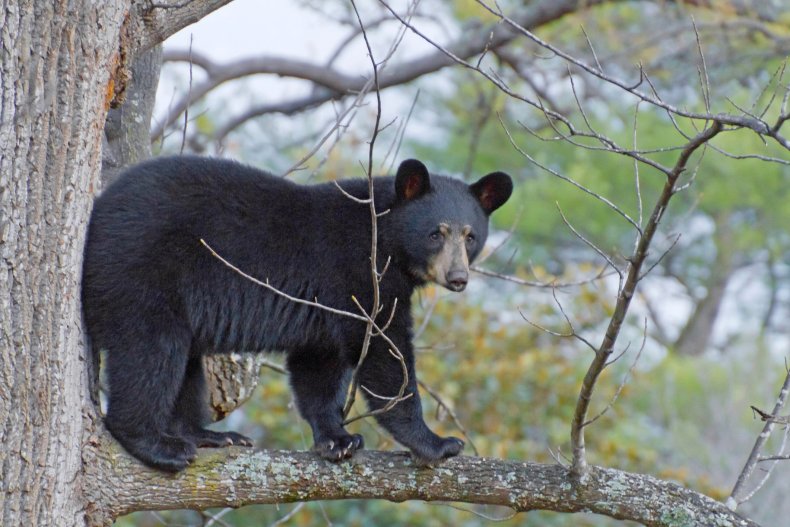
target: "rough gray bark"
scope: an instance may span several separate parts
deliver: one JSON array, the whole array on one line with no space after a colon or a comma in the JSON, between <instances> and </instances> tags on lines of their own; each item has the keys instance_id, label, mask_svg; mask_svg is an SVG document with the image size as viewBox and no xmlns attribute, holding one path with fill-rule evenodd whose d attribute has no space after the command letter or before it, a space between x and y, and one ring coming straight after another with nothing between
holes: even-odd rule
<instances>
[{"instance_id":1,"label":"rough gray bark","mask_svg":"<svg viewBox=\"0 0 790 527\"><path fill-rule=\"evenodd\" d=\"M217 421L222 419L242 404L251 396L259 381L261 364L266 360L263 354L244 353L243 354L221 355L208 356L204 358L204 365L208 387L209 405L213 419Z\"/></svg>"},{"instance_id":2,"label":"rough gray bark","mask_svg":"<svg viewBox=\"0 0 790 527\"><path fill-rule=\"evenodd\" d=\"M97 451L100 455L90 464L104 480L98 500L107 505L106 516L94 515L94 525L105 524L115 516L136 510L182 508L237 507L252 503L284 503L312 500L345 499L385 499L392 501L420 500L505 505L518 511L547 510L562 512L594 512L620 519L631 519L649 526L753 526L757 525L729 510L721 503L675 484L644 475L593 467L583 484L571 476L568 469L561 466L483 458L462 457L449 460L438 468L415 468L407 452L360 452L351 460L338 464L328 462L309 452L275 451L251 451L240 448L221 451L206 448L193 466L175 477L154 473L143 468L114 444L108 443Z\"/></svg>"},{"instance_id":3,"label":"rough gray bark","mask_svg":"<svg viewBox=\"0 0 790 527\"><path fill-rule=\"evenodd\" d=\"M83 345L79 299L79 280L83 241L93 188L99 172L101 133L112 64L117 63L119 34L127 2L119 0L105 2L34 0L5 0L0 3L0 116L0 311L3 323L0 332L0 477L3 495L0 505L0 525L83 525L82 467L81 446L85 429L81 409L88 408L86 358Z\"/></svg>"},{"instance_id":4,"label":"rough gray bark","mask_svg":"<svg viewBox=\"0 0 790 527\"><path fill-rule=\"evenodd\" d=\"M0 289L0 487L0 525L85 525L87 482L83 472L83 455L101 434L89 388L91 371L82 336L79 283L84 235L94 190L98 187L104 117L113 97L122 90L126 62L145 42L157 42L193 19L196 13L205 14L230 0L189 2L189 10L174 6L166 20L138 20L129 13L151 8L151 2L123 0L1 0L0 5ZM149 36L148 27L156 28L156 38Z\"/></svg>"},{"instance_id":5,"label":"rough gray bark","mask_svg":"<svg viewBox=\"0 0 790 527\"><path fill-rule=\"evenodd\" d=\"M112 182L124 168L151 157L151 147L149 139L151 120L162 61L162 50L160 45L155 47L139 55L132 64L122 103L116 107L111 108L108 112L104 127L104 140L102 154L102 189Z\"/></svg>"}]
</instances>

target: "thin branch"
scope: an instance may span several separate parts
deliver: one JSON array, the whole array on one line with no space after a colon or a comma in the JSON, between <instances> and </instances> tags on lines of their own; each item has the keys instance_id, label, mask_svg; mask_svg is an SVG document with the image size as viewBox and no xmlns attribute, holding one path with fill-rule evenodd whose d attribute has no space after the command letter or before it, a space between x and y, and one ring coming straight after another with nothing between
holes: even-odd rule
<instances>
[{"instance_id":1,"label":"thin branch","mask_svg":"<svg viewBox=\"0 0 790 527\"><path fill-rule=\"evenodd\" d=\"M553 336L563 338L574 338L583 343L595 352L596 348L589 341L577 333L573 324L556 295L556 290L552 290L554 300L570 330L566 333L561 333L547 328L527 318L520 308L517 309L519 313L526 322L537 329Z\"/></svg>"},{"instance_id":2,"label":"thin branch","mask_svg":"<svg viewBox=\"0 0 790 527\"><path fill-rule=\"evenodd\" d=\"M152 131L152 140L158 139L173 119L178 119L185 105L202 97L221 82L256 73L265 73L304 79L324 87L306 96L284 101L253 106L240 115L232 118L218 128L213 137L214 141L221 143L229 133L251 119L271 113L290 115L304 111L329 101L341 99L360 92L369 79L355 75L346 75L323 64L316 64L296 59L286 59L268 56L241 60L226 66L215 66L213 79L193 92L192 101L181 98L166 121L157 124ZM496 50L515 39L518 35L500 23L479 27L471 27L462 32L463 36L432 53L392 67L379 80L378 86L380 90L407 83L429 73L440 70L455 63L445 55L448 51L456 57L469 58L478 55L484 50ZM575 1L540 0L534 7L527 10L517 20L527 27L538 27L579 9ZM408 20L415 14L411 6L406 17L400 15L384 4L401 24L413 30L413 26ZM176 51L166 53L173 60L184 60ZM603 0L596 0L588 3L597 4Z\"/></svg>"},{"instance_id":3,"label":"thin branch","mask_svg":"<svg viewBox=\"0 0 790 527\"><path fill-rule=\"evenodd\" d=\"M700 88L705 106L706 111L709 115L711 111L711 87L707 67L698 29L696 22L693 16L691 18L692 25L694 32L697 46L697 50L700 58L701 67L700 78Z\"/></svg>"},{"instance_id":4,"label":"thin branch","mask_svg":"<svg viewBox=\"0 0 790 527\"><path fill-rule=\"evenodd\" d=\"M699 121L708 121L715 120L722 125L747 128L751 129L759 135L771 137L786 149L790 150L790 140L778 134L778 128L773 127L764 121L750 116L721 113L715 115L684 110L668 103L658 97L653 86L654 94L650 95L627 85L624 81L606 74L595 67L589 65L565 52L537 36L537 35L504 13L499 7L493 8L481 0L477 0L478 4L494 15L498 17L511 28L543 48L550 51L567 62L575 65L591 75L609 84L617 87L656 107L662 108L675 115Z\"/></svg>"},{"instance_id":5,"label":"thin branch","mask_svg":"<svg viewBox=\"0 0 790 527\"><path fill-rule=\"evenodd\" d=\"M685 169L692 154L723 130L722 122L714 121L709 127L701 132L689 142L679 156L665 183L664 187L654 206L641 238L629 260L626 279L619 291L613 314L601 343L583 381L571 426L571 442L573 450L573 460L572 473L583 479L587 472L587 466L584 433L586 417L597 380L605 367L612 352L639 281L642 266L646 259L655 234L668 204L675 192L675 188L680 175Z\"/></svg>"},{"instance_id":6,"label":"thin branch","mask_svg":"<svg viewBox=\"0 0 790 527\"><path fill-rule=\"evenodd\" d=\"M437 305L440 299L440 295L436 294L428 305L424 312L422 321L414 332L413 337L413 341L418 341L423 334L427 328L428 324Z\"/></svg>"},{"instance_id":7,"label":"thin branch","mask_svg":"<svg viewBox=\"0 0 790 527\"><path fill-rule=\"evenodd\" d=\"M726 502L727 506L733 511L748 498L744 496L744 487L746 483L751 477L758 463L761 453L773 431L776 424L774 419L768 419L762 430L758 436L745 464L738 477L730 495ZM785 379L778 395L772 412L765 415L777 416L784 407L790 392L790 370L788 368Z\"/></svg>"},{"instance_id":8,"label":"thin branch","mask_svg":"<svg viewBox=\"0 0 790 527\"><path fill-rule=\"evenodd\" d=\"M257 360L261 367L265 367L271 370L281 374L288 374L287 369L282 365L274 362L267 359L258 357Z\"/></svg>"},{"instance_id":9,"label":"thin branch","mask_svg":"<svg viewBox=\"0 0 790 527\"><path fill-rule=\"evenodd\" d=\"M282 517L272 523L269 527L277 527L286 523L306 505L306 502L300 502L290 511Z\"/></svg>"},{"instance_id":10,"label":"thin branch","mask_svg":"<svg viewBox=\"0 0 790 527\"><path fill-rule=\"evenodd\" d=\"M637 231L641 233L641 228L629 215L608 199L596 193L573 179L558 172L542 164L520 147L515 140L499 114L498 115L500 123L508 138L512 146L524 157L543 170L562 180L567 182L605 204L632 225Z\"/></svg>"},{"instance_id":11,"label":"thin branch","mask_svg":"<svg viewBox=\"0 0 790 527\"><path fill-rule=\"evenodd\" d=\"M368 412L352 418L346 418L343 424L344 426L354 421L368 417L377 415L388 411L398 403L412 396L413 394L404 395L409 383L409 374L407 365L403 356L395 344L375 323L374 319L368 315L355 297L351 297L354 302L367 319L369 326L377 331L374 333L366 331L366 335L369 341L372 336L380 337L389 345L388 350L391 355L400 362L402 373L402 382L398 394L393 397L386 397L390 401L382 408ZM353 378L358 376L359 369L365 357L360 356L360 359L356 367L352 376L352 381L346 408L344 408L344 416L347 416L353 404L357 386L353 383L358 383L358 380ZM372 393L366 387L365 389L368 393ZM367 348L363 344L363 351Z\"/></svg>"},{"instance_id":12,"label":"thin branch","mask_svg":"<svg viewBox=\"0 0 790 527\"><path fill-rule=\"evenodd\" d=\"M451 503L438 503L431 505L443 506L471 514L486 521L495 522L504 522L513 519L518 513L518 511L512 510L507 516L501 517L496 517L481 513L470 508L464 507Z\"/></svg>"},{"instance_id":13,"label":"thin branch","mask_svg":"<svg viewBox=\"0 0 790 527\"><path fill-rule=\"evenodd\" d=\"M790 415L786 416L781 416L768 413L752 405L750 407L754 412L758 414L762 421L767 422L772 422L777 424L786 425L790 425Z\"/></svg>"},{"instance_id":14,"label":"thin branch","mask_svg":"<svg viewBox=\"0 0 790 527\"><path fill-rule=\"evenodd\" d=\"M647 338L647 319L644 320L643 337L642 343L633 362L623 377L614 394L605 408L602 409L597 415L583 423L584 427L588 426L602 417L613 407L632 374L641 356L646 344Z\"/></svg>"},{"instance_id":15,"label":"thin branch","mask_svg":"<svg viewBox=\"0 0 790 527\"><path fill-rule=\"evenodd\" d=\"M368 164L366 173L368 181L368 195L371 230L370 251L370 274L372 285L372 298L371 317L367 322L359 359L353 371L349 389L343 411L343 417L347 419L355 400L359 382L359 373L368 353L374 325L374 318L378 315L380 303L380 292L377 261L378 251L378 234L377 213L375 205L375 199L373 173L373 162L375 142L378 136L382 110L379 83L378 65L375 60L365 27L363 23L355 2L350 0L368 52L368 56L373 69L372 82L376 97L376 116L368 150ZM402 365L406 371L405 362L401 356ZM361 308L355 298L354 302Z\"/></svg>"},{"instance_id":16,"label":"thin branch","mask_svg":"<svg viewBox=\"0 0 790 527\"><path fill-rule=\"evenodd\" d=\"M775 467L778 462L790 457L782 454L786 451L789 437L790 439L790 427L785 427L785 431L783 435L781 444L779 448L779 454L774 456L760 456L757 462L769 462L770 466L766 469L762 470L762 478L757 482L749 493L742 497L742 502L748 501L765 485L772 474Z\"/></svg>"},{"instance_id":17,"label":"thin branch","mask_svg":"<svg viewBox=\"0 0 790 527\"><path fill-rule=\"evenodd\" d=\"M367 317L347 311L341 310L327 306L316 301L305 300L291 295L280 290L269 284L268 280L262 281L246 273L231 263L216 252L204 239L200 239L200 243L206 247L214 257L232 270L246 279L254 283L271 291L279 296L296 303L313 307L338 315L355 319L364 322L368 321Z\"/></svg>"},{"instance_id":18,"label":"thin branch","mask_svg":"<svg viewBox=\"0 0 790 527\"><path fill-rule=\"evenodd\" d=\"M183 154L187 139L187 131L189 120L189 107L184 108L184 123L182 133L182 137L179 154ZM192 54L193 35L190 33L189 58L189 69L188 86L187 97L190 97L193 85L193 69L191 60Z\"/></svg>"},{"instance_id":19,"label":"thin branch","mask_svg":"<svg viewBox=\"0 0 790 527\"><path fill-rule=\"evenodd\" d=\"M574 287L591 283L615 274L615 270L606 272L610 265L606 264L592 277L575 281L567 282L562 282L554 280L550 281L536 281L526 280L518 277L497 272L471 265L470 270L479 274L526 286L540 288L563 289L563 288Z\"/></svg>"},{"instance_id":20,"label":"thin branch","mask_svg":"<svg viewBox=\"0 0 790 527\"><path fill-rule=\"evenodd\" d=\"M455 412L441 397L438 392L419 379L417 384L421 387L436 401L440 408L446 411L457 428L471 447L476 456L480 455L479 451L467 430L463 425Z\"/></svg>"},{"instance_id":21,"label":"thin branch","mask_svg":"<svg viewBox=\"0 0 790 527\"><path fill-rule=\"evenodd\" d=\"M623 273L611 258L611 257L584 236L576 229L573 226L568 220L564 214L558 202L555 203L555 204L563 222L571 231L575 236L605 260L612 269L617 273L620 278L622 284Z\"/></svg>"}]
</instances>

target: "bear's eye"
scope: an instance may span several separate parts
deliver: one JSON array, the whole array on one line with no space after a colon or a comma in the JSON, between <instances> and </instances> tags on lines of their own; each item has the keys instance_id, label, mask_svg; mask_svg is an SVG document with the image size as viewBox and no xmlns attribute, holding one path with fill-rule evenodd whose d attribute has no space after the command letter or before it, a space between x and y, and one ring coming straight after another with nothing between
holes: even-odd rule
<instances>
[{"instance_id":1,"label":"bear's eye","mask_svg":"<svg viewBox=\"0 0 790 527\"><path fill-rule=\"evenodd\" d=\"M442 238L442 233L439 231L434 231L429 235L429 239L432 241L436 242L441 240Z\"/></svg>"},{"instance_id":2,"label":"bear's eye","mask_svg":"<svg viewBox=\"0 0 790 527\"><path fill-rule=\"evenodd\" d=\"M466 242L471 244L472 243L476 240L475 235L470 233L466 237Z\"/></svg>"}]
</instances>

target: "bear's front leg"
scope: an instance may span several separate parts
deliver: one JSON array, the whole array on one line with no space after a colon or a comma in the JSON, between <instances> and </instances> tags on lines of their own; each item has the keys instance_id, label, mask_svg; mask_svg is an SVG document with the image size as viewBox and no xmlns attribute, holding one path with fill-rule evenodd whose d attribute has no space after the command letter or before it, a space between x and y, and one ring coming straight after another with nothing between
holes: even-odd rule
<instances>
[{"instance_id":1,"label":"bear's front leg","mask_svg":"<svg viewBox=\"0 0 790 527\"><path fill-rule=\"evenodd\" d=\"M424 422L415 373L413 349L410 342L396 342L405 363L408 374L408 381L402 399L388 410L376 415L377 420L400 443L409 448L416 463L421 466L435 465L442 460L460 454L464 447L464 441L455 437L442 437L432 432ZM403 383L403 363L389 352L388 345L382 339L376 339L360 369L359 376L360 385L368 389L362 390L372 411L384 408L393 397L397 396Z\"/></svg>"},{"instance_id":2,"label":"bear's front leg","mask_svg":"<svg viewBox=\"0 0 790 527\"><path fill-rule=\"evenodd\" d=\"M288 353L287 362L291 384L298 410L302 416L311 426L314 439L314 449L321 457L333 461L349 458L357 451L364 447L363 437L358 434L349 434L343 427L343 408L351 373L350 368L341 361L338 353L328 350L309 349L311 350L294 350Z\"/></svg>"}]
</instances>

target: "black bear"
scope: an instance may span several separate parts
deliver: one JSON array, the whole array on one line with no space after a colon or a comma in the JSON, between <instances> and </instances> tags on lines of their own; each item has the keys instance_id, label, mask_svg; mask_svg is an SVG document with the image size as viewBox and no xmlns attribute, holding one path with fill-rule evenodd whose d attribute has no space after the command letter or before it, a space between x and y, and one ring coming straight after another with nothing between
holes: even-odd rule
<instances>
[{"instance_id":1,"label":"black bear","mask_svg":"<svg viewBox=\"0 0 790 527\"><path fill-rule=\"evenodd\" d=\"M240 433L208 431L202 355L235 351L284 351L297 407L312 429L316 451L324 458L339 461L363 447L363 438L344 431L342 410L352 372L359 359L366 323L293 301L250 282L223 264L200 243L201 239L238 268L289 295L358 314L352 296L367 310L374 304L370 264L371 227L367 180L360 178L306 186L227 160L179 156L152 160L131 168L95 200L84 255L82 299L86 325L94 350L106 350L105 368L109 389L106 426L127 451L149 466L168 471L181 471L196 457L196 447L252 444ZM379 325L392 318L385 333L403 356L408 373L407 398L376 418L423 465L459 454L464 445L460 439L435 435L424 422L415 377L410 298L414 290L430 281L459 292L467 285L469 264L479 253L488 235L488 216L508 199L513 189L509 175L493 172L471 185L447 177L431 176L421 162L409 159L401 164L395 177L374 178L374 199L378 211L388 211L377 220L381 310ZM402 361L394 358L385 339L375 336L357 375L371 409L380 409L398 393L403 381Z\"/></svg>"}]
</instances>

